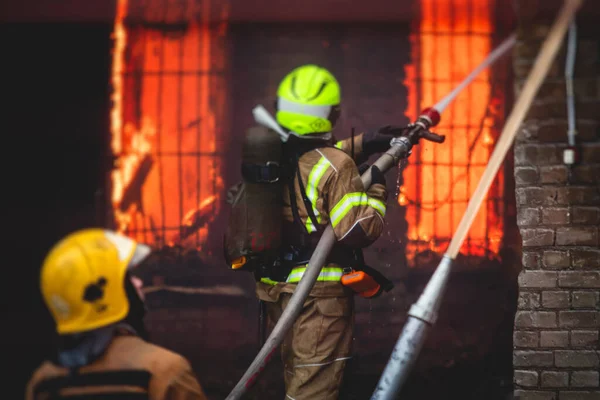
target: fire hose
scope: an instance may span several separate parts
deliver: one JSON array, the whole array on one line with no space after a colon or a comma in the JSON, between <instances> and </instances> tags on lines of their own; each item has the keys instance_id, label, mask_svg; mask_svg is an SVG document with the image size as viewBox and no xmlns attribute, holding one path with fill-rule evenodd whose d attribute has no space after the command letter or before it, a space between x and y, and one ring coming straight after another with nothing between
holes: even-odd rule
<instances>
[{"instance_id":1,"label":"fire hose","mask_svg":"<svg viewBox=\"0 0 600 400\"><path fill-rule=\"evenodd\" d=\"M464 215L443 258L417 302L409 310L408 319L393 350L385 369L370 400L383 400L396 399L414 364L423 345L429 329L436 321L437 315L450 273L453 260L457 255L486 194L515 137L518 130L557 54L564 36L570 23L583 0L566 0L536 59L520 95L509 116L484 172L475 191L471 197Z\"/></svg>"},{"instance_id":2,"label":"fire hose","mask_svg":"<svg viewBox=\"0 0 600 400\"><path fill-rule=\"evenodd\" d=\"M293 325L301 311L304 303L315 283L322 268L326 263L328 255L336 241L332 227L328 226L324 232L308 264L306 271L297 286L286 308L256 357L248 369L227 397L228 400L239 399L256 381ZM384 173L396 165L400 160L409 156L412 148L421 138L439 143L443 142L444 137L429 132L429 128L437 125L440 120L440 114L458 94L462 90L483 70L494 62L514 44L516 36L512 35L488 56L486 61L473 70L465 80L433 107L426 108L403 136L392 138L390 149L379 158L373 165L378 167ZM282 129L268 112L260 105L253 110L255 121L277 132L283 141L287 141L289 134ZM364 187L368 188L371 184L371 173L369 168L361 177Z\"/></svg>"}]
</instances>

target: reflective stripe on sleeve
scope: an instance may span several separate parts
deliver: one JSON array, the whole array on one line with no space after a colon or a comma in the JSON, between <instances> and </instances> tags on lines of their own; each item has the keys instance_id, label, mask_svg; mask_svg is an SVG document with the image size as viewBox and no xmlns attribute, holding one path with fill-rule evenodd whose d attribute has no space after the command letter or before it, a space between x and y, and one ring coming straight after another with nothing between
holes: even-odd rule
<instances>
[{"instance_id":1,"label":"reflective stripe on sleeve","mask_svg":"<svg viewBox=\"0 0 600 400\"><path fill-rule=\"evenodd\" d=\"M362 192L347 193L334 207L331 212L330 218L332 226L335 227L348 213L353 207L367 205L373 208L383 216L385 216L386 211L386 207L385 203L379 200L368 197L366 193Z\"/></svg>"}]
</instances>

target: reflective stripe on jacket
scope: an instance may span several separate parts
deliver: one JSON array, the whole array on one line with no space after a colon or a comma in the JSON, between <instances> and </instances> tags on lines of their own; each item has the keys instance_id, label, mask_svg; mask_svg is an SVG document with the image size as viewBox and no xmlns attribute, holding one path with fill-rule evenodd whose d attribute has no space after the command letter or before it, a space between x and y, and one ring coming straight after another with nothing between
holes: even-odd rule
<instances>
[{"instance_id":1,"label":"reflective stripe on jacket","mask_svg":"<svg viewBox=\"0 0 600 400\"><path fill-rule=\"evenodd\" d=\"M336 238L341 242L350 235L352 242L347 244L358 247L364 247L378 238L383 230L386 208L387 192L385 186L381 184L374 184L366 191L359 176L357 167L353 160L348 154L351 150L351 139L336 143L337 148L327 147L311 150L301 156L299 160L299 169L306 191L306 195L312 206L312 210L317 220L318 225L325 226L331 222ZM309 217L303 202L297 177L294 177L294 186L300 219L309 233L315 233L317 229ZM288 221L293 222L293 217L288 190L284 188L284 216ZM362 148L362 134L355 138L354 155L359 155Z\"/></svg>"},{"instance_id":2,"label":"reflective stripe on jacket","mask_svg":"<svg viewBox=\"0 0 600 400\"><path fill-rule=\"evenodd\" d=\"M355 159L362 155L362 135L356 135L353 148L350 138L336 143L334 148L328 147L312 150L302 155L299 160L299 168L308 200L309 200L318 225L324 227L331 222L337 240L356 247L363 247L371 243L379 237L383 229L386 210L387 191L383 184L374 184L366 191L359 176L357 166L349 155L354 150ZM318 231L308 214L302 198L298 178L294 177L294 185L299 216L307 231L312 234ZM329 283L340 282L344 266L330 264L323 267L316 282ZM306 266L299 266L292 269L285 283L298 283L306 270ZM284 218L290 222L294 221L287 185L284 189ZM261 282L268 285L277 285L277 281L264 277Z\"/></svg>"}]
</instances>

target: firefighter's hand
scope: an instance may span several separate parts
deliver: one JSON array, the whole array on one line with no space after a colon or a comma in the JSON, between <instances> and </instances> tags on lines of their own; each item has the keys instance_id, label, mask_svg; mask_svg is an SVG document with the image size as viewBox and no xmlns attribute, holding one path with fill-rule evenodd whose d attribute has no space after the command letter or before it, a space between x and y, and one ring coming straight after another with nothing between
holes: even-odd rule
<instances>
[{"instance_id":1,"label":"firefighter's hand","mask_svg":"<svg viewBox=\"0 0 600 400\"><path fill-rule=\"evenodd\" d=\"M400 136L406 133L407 127L401 126L387 125L374 132L366 132L363 136L363 152L367 157L373 154L387 151L390 147L391 138Z\"/></svg>"}]
</instances>

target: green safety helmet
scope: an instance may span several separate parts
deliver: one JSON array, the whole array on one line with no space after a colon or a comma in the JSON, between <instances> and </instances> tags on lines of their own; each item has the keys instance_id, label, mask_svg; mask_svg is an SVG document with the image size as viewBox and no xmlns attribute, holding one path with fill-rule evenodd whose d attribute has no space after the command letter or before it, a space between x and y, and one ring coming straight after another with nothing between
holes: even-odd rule
<instances>
[{"instance_id":1,"label":"green safety helmet","mask_svg":"<svg viewBox=\"0 0 600 400\"><path fill-rule=\"evenodd\" d=\"M282 80L277 91L276 114L277 122L283 127L300 137L331 132L340 114L340 87L335 77L327 69L310 64L301 66L293 70Z\"/></svg>"}]
</instances>

